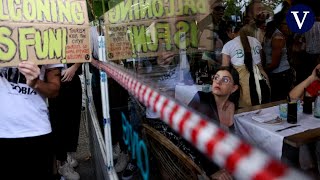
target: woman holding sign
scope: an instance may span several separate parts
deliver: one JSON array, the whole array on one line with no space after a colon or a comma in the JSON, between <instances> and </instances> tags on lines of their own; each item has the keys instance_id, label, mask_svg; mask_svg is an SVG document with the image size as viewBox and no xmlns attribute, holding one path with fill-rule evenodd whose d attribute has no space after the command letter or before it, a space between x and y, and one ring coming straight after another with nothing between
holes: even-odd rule
<instances>
[{"instance_id":1,"label":"woman holding sign","mask_svg":"<svg viewBox=\"0 0 320 180\"><path fill-rule=\"evenodd\" d=\"M0 68L0 121L0 148L1 160L0 173L1 171L0 179L8 178L9 179L51 179L50 169L52 169L52 162L51 127L48 115L48 111L46 103L46 97L54 97L58 94L60 86L60 69L61 65L44 65L40 68L34 63L30 61L23 61L16 67L4 67Z\"/></svg>"}]
</instances>

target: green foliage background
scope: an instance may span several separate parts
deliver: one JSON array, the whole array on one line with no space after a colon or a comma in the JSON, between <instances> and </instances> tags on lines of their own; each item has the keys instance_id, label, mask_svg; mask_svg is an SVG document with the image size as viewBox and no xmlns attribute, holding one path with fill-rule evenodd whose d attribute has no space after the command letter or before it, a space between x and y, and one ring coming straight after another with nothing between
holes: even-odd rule
<instances>
[{"instance_id":1,"label":"green foliage background","mask_svg":"<svg viewBox=\"0 0 320 180\"><path fill-rule=\"evenodd\" d=\"M226 20L230 20L232 15L240 16L241 14L240 9L241 11L241 7L236 5L237 1L238 0L224 0L225 2L226 7L224 17Z\"/></svg>"}]
</instances>

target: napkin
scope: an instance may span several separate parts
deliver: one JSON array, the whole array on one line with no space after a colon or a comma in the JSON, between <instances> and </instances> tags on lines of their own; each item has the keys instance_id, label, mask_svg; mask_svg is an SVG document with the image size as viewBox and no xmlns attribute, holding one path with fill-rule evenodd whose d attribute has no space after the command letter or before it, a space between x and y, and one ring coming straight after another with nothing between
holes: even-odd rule
<instances>
[{"instance_id":1,"label":"napkin","mask_svg":"<svg viewBox=\"0 0 320 180\"><path fill-rule=\"evenodd\" d=\"M277 115L276 114L268 113L264 113L266 114L261 114L253 116L252 117L253 120L263 123L266 122L273 120L277 118Z\"/></svg>"}]
</instances>

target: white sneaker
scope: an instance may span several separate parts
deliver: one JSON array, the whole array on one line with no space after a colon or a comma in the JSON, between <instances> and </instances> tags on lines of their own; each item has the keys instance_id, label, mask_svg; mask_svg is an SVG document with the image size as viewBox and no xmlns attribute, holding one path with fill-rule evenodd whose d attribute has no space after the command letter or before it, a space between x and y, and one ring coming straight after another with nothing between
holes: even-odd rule
<instances>
[{"instance_id":1,"label":"white sneaker","mask_svg":"<svg viewBox=\"0 0 320 180\"><path fill-rule=\"evenodd\" d=\"M113 160L119 159L118 158L119 156L121 151L119 143L117 143L117 144L113 146Z\"/></svg>"},{"instance_id":2,"label":"white sneaker","mask_svg":"<svg viewBox=\"0 0 320 180\"><path fill-rule=\"evenodd\" d=\"M62 167L61 165L58 171L58 173L64 177L64 179L69 180L80 180L80 175L76 172L74 170L68 163L65 163Z\"/></svg>"},{"instance_id":3,"label":"white sneaker","mask_svg":"<svg viewBox=\"0 0 320 180\"><path fill-rule=\"evenodd\" d=\"M126 167L129 161L129 157L128 154L122 153L121 152L118 158L117 163L116 162L114 169L115 167L115 170L117 173L123 171Z\"/></svg>"},{"instance_id":4,"label":"white sneaker","mask_svg":"<svg viewBox=\"0 0 320 180\"><path fill-rule=\"evenodd\" d=\"M67 164L68 162L70 166L74 168L78 166L78 161L74 158L73 157L70 153L67 153Z\"/></svg>"}]
</instances>

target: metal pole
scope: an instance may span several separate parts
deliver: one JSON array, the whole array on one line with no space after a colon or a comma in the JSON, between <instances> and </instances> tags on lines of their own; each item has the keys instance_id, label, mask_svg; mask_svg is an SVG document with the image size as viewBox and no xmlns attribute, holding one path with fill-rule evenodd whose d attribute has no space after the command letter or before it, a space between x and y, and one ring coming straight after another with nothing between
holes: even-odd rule
<instances>
[{"instance_id":1,"label":"metal pole","mask_svg":"<svg viewBox=\"0 0 320 180\"><path fill-rule=\"evenodd\" d=\"M116 172L115 172L113 160L113 152L112 145L111 130L110 109L109 103L108 84L108 80L107 75L104 71L100 70L100 87L101 93L102 111L103 115L104 133L106 156L106 162L105 162L107 169L108 175L110 179L111 180L118 180L118 177ZM104 36L99 36L98 38L99 52L99 60L103 62L107 61L105 54L106 55L105 41ZM99 20L99 24L101 23Z\"/></svg>"}]
</instances>

